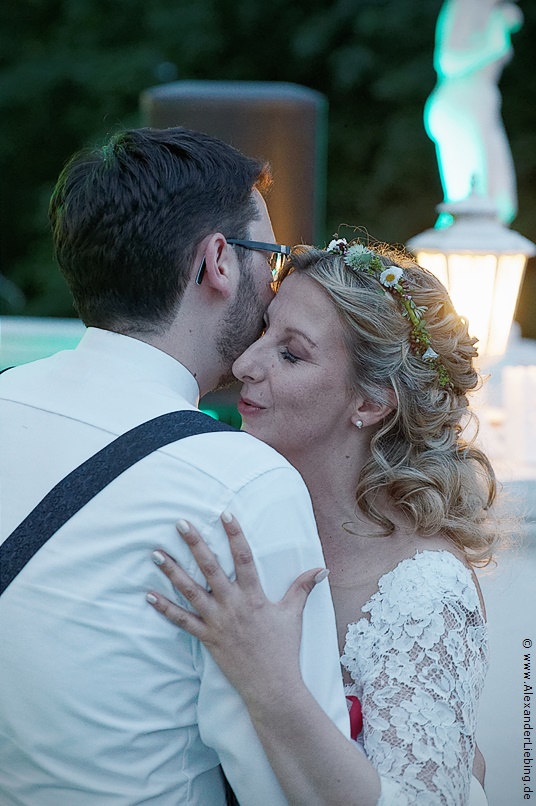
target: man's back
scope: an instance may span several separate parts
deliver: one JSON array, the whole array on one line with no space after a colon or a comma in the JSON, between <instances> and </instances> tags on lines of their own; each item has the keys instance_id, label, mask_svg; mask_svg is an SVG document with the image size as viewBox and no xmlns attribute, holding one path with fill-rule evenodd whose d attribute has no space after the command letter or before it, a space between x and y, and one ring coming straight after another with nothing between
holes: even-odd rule
<instances>
[{"instance_id":1,"label":"man's back","mask_svg":"<svg viewBox=\"0 0 536 806\"><path fill-rule=\"evenodd\" d=\"M233 566L218 516L227 507L240 519L251 542L264 586L272 599L281 596L298 572L323 563L309 501L300 478L281 457L245 434L221 433L188 438L153 454L124 473L68 522L28 564L0 599L0 637L3 667L0 694L0 791L2 804L88 806L151 803L167 806L209 806L224 803L220 760L244 806L285 802L253 732L243 704L199 643L171 626L145 603L146 590L163 587L162 576L150 566L149 553L160 545L201 581L190 554L173 527L178 517L193 521L231 574ZM164 412L195 407L197 390L193 377L173 358L141 342L104 331L90 330L78 350L3 374L0 383L2 414L2 542L51 487L72 469L127 429ZM343 731L347 721L338 673L332 611L326 585L312 593L305 613L303 654L306 681ZM169 585L165 595L178 598Z\"/></svg>"}]
</instances>

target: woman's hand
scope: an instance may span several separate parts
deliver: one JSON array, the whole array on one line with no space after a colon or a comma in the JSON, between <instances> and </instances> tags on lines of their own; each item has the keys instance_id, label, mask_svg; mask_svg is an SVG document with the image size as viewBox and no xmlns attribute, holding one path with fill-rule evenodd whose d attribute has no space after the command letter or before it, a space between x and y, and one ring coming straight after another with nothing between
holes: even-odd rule
<instances>
[{"instance_id":1,"label":"woman's hand","mask_svg":"<svg viewBox=\"0 0 536 806\"><path fill-rule=\"evenodd\" d=\"M257 733L289 803L294 805L323 806L356 802L356 792L361 806L376 805L380 792L379 778L371 764L330 719L303 683L299 665L299 654L303 609L310 591L328 574L326 568L306 571L296 579L280 602L270 603L262 590L250 549L237 521L227 513L223 513L222 521L228 537L236 571L236 583L228 579L211 551L191 524L179 520L177 527L191 550L210 588L210 593L197 583L168 555L161 551L152 554L155 562L194 608L196 613L185 610L155 592L148 593L149 602L171 621L202 641L245 702Z\"/></svg>"},{"instance_id":2,"label":"woman's hand","mask_svg":"<svg viewBox=\"0 0 536 806\"><path fill-rule=\"evenodd\" d=\"M314 569L303 573L292 584L283 599L277 603L269 601L262 590L251 551L238 522L230 513L223 513L221 519L228 537L236 573L236 583L229 580L212 552L192 525L184 520L178 521L177 528L188 545L210 588L210 592L197 583L167 554L160 550L153 553L153 560L193 607L196 613L186 610L153 591L146 596L151 605L172 622L200 640L210 652L228 679L250 706L254 706L256 697L277 698L294 685L301 685L299 658L303 610L309 594L327 575L327 569Z\"/></svg>"}]
</instances>

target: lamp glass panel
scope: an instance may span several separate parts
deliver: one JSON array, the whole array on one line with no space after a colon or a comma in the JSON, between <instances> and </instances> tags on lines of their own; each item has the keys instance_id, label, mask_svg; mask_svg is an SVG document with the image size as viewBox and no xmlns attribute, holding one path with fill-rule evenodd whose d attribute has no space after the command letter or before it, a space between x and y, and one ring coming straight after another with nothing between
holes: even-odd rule
<instances>
[{"instance_id":1,"label":"lamp glass panel","mask_svg":"<svg viewBox=\"0 0 536 806\"><path fill-rule=\"evenodd\" d=\"M452 254L448 256L449 293L455 308L459 314L468 320L469 332L479 340L478 346L479 354L483 356L487 351L491 315L492 311L497 263L497 256L493 254L484 255L466 254Z\"/></svg>"},{"instance_id":2,"label":"lamp glass panel","mask_svg":"<svg viewBox=\"0 0 536 806\"><path fill-rule=\"evenodd\" d=\"M515 255L503 255L499 257L498 262L488 344L487 349L487 355L502 355L505 351L509 335L526 262L526 257L522 254Z\"/></svg>"},{"instance_id":3,"label":"lamp glass panel","mask_svg":"<svg viewBox=\"0 0 536 806\"><path fill-rule=\"evenodd\" d=\"M445 255L441 253L434 252L418 251L416 254L416 260L417 264L433 273L448 290L448 278L447 263Z\"/></svg>"}]
</instances>

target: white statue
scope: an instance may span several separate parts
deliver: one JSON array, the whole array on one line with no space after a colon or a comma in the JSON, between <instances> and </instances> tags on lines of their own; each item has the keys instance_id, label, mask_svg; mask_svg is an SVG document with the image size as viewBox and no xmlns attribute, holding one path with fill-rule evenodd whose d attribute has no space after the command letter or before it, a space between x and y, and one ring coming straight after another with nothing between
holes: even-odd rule
<instances>
[{"instance_id":1,"label":"white statue","mask_svg":"<svg viewBox=\"0 0 536 806\"><path fill-rule=\"evenodd\" d=\"M467 198L474 181L477 191L495 201L499 218L508 225L517 213L516 181L511 153L501 117L501 99L498 84L503 68L512 56L511 34L522 27L523 17L517 5L510 0L445 0L438 17L434 61L438 82L425 107L425 123L427 132L435 143L445 201L457 201Z\"/></svg>"}]
</instances>

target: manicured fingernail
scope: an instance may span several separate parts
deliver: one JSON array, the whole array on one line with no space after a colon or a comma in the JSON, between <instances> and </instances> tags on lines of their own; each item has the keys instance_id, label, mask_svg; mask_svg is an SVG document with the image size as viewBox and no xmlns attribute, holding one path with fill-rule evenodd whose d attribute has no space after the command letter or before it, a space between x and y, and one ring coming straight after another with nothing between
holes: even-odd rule
<instances>
[{"instance_id":1,"label":"manicured fingernail","mask_svg":"<svg viewBox=\"0 0 536 806\"><path fill-rule=\"evenodd\" d=\"M329 569L322 569L322 570L318 572L314 578L315 585L316 584L318 584L324 580L328 576L330 572Z\"/></svg>"},{"instance_id":2,"label":"manicured fingernail","mask_svg":"<svg viewBox=\"0 0 536 806\"><path fill-rule=\"evenodd\" d=\"M190 531L190 527L188 523L183 519L179 519L177 522L176 527L178 531L182 534L186 534Z\"/></svg>"},{"instance_id":3,"label":"manicured fingernail","mask_svg":"<svg viewBox=\"0 0 536 806\"><path fill-rule=\"evenodd\" d=\"M227 510L225 510L221 515L221 520L225 523L230 523L233 519L233 515Z\"/></svg>"},{"instance_id":4,"label":"manicured fingernail","mask_svg":"<svg viewBox=\"0 0 536 806\"><path fill-rule=\"evenodd\" d=\"M152 559L155 564L159 566L163 565L166 561L166 557L159 551L155 551L153 552L152 553Z\"/></svg>"},{"instance_id":5,"label":"manicured fingernail","mask_svg":"<svg viewBox=\"0 0 536 806\"><path fill-rule=\"evenodd\" d=\"M146 601L151 604L153 604L157 603L158 599L157 598L154 594L149 593L147 594L146 595Z\"/></svg>"}]
</instances>

